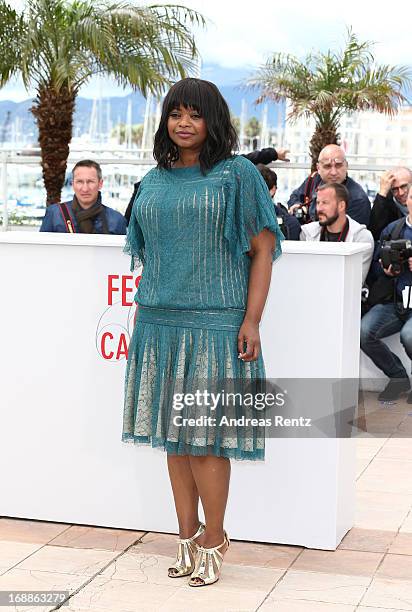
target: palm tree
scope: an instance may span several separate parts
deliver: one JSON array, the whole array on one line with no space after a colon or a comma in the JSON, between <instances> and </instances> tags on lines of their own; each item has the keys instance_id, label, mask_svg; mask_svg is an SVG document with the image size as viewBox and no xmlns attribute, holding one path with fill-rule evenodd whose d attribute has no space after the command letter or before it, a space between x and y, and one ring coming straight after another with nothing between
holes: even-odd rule
<instances>
[{"instance_id":1,"label":"palm tree","mask_svg":"<svg viewBox=\"0 0 412 612\"><path fill-rule=\"evenodd\" d=\"M276 53L247 81L247 86L261 91L257 103L268 99L278 102L287 98L290 104L289 120L296 120L302 117L315 118L315 130L310 142L310 153L312 161L312 170L316 170L316 163L321 149L328 144L338 144L340 119L345 112L372 110L392 116L406 99L403 91L411 84L411 73L408 67L400 66L377 65L371 50L372 42L360 42L355 34L349 28L345 48L337 52L329 51L325 53L309 53L302 62L290 54Z\"/></svg>"},{"instance_id":2,"label":"palm tree","mask_svg":"<svg viewBox=\"0 0 412 612\"><path fill-rule=\"evenodd\" d=\"M121 85L130 86L146 95L148 91L159 96L168 85L195 69L198 51L190 28L191 24L205 26L205 19L198 13L183 6L171 5L136 6L127 1L73 0L28 0L25 8L20 13L4 0L0 0L0 88L12 78L20 75L26 88L34 88L37 94L31 110L37 121L44 182L47 193L47 204L59 202L64 181L71 138L75 101L80 89L94 75L111 75Z\"/></svg>"},{"instance_id":3,"label":"palm tree","mask_svg":"<svg viewBox=\"0 0 412 612\"><path fill-rule=\"evenodd\" d=\"M246 124L245 129L245 133L247 137L252 138L256 138L259 134L261 130L261 125L259 120L255 116L251 116L253 117L250 117Z\"/></svg>"},{"instance_id":4,"label":"palm tree","mask_svg":"<svg viewBox=\"0 0 412 612\"><path fill-rule=\"evenodd\" d=\"M119 123L112 129L111 136L113 137L117 137L119 144L123 144L127 141L128 131L128 126L124 123ZM135 124L131 126L131 142L136 145L141 145L143 133L143 124Z\"/></svg>"}]
</instances>

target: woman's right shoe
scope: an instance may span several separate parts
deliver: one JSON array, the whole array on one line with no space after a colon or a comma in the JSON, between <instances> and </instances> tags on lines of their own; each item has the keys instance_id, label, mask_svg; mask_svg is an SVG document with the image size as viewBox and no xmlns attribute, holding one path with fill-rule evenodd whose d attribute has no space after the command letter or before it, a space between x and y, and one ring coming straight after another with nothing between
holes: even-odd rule
<instances>
[{"instance_id":1,"label":"woman's right shoe","mask_svg":"<svg viewBox=\"0 0 412 612\"><path fill-rule=\"evenodd\" d=\"M168 568L168 576L171 578L176 578L189 575L193 572L195 564L195 560L199 547L195 540L198 537L205 531L205 524L200 523L198 530L191 538L183 539L180 538L177 540L178 544L177 556L174 565Z\"/></svg>"},{"instance_id":2,"label":"woman's right shoe","mask_svg":"<svg viewBox=\"0 0 412 612\"><path fill-rule=\"evenodd\" d=\"M229 549L230 541L226 531L224 531L224 539L222 543L214 547L206 548L199 546L196 558L195 567L188 584L192 587L199 587L213 584L219 580L221 568L223 561L223 554L219 549L226 544Z\"/></svg>"}]
</instances>

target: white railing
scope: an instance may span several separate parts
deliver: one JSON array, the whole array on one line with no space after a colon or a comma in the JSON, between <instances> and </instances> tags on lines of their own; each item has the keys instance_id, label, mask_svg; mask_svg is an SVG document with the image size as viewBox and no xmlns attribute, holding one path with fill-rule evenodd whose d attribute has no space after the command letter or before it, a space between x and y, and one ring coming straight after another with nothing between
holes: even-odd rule
<instances>
[{"instance_id":1,"label":"white railing","mask_svg":"<svg viewBox=\"0 0 412 612\"><path fill-rule=\"evenodd\" d=\"M126 149L107 146L98 147L94 146L86 149L71 149L68 161L68 170L80 159L91 157L100 163L103 167L106 193L112 193L112 201L107 202L124 212L133 190L133 183L141 178L156 163L151 156L151 150ZM28 150L16 147L0 150L1 185L0 190L0 207L3 211L1 228L4 232L9 228L10 206L10 178L13 174L13 168L26 169L30 167L38 168L38 174L35 179L31 176L32 183L29 187L25 184L15 187L19 193L19 197L23 197L28 190L37 190L38 194L43 193L38 185L41 181L40 149L32 148ZM389 167L397 165L410 165L411 160L388 156L384 158L359 156L348 156L351 176L365 187L371 195L378 189L380 174ZM276 170L278 177L278 191L276 199L285 202L290 194L303 180L310 170L310 163L308 159L300 160L302 156L294 156L294 161L286 162L276 162L269 165ZM123 184L117 183L119 173L124 166ZM118 194L122 187L122 195Z\"/></svg>"}]
</instances>

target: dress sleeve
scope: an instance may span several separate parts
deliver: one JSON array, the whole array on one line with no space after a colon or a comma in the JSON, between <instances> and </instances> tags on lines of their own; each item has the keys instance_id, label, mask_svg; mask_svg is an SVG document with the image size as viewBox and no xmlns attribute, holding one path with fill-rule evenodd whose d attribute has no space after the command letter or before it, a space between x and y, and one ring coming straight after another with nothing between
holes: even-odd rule
<instances>
[{"instance_id":1,"label":"dress sleeve","mask_svg":"<svg viewBox=\"0 0 412 612\"><path fill-rule=\"evenodd\" d=\"M227 202L225 216L224 237L228 242L232 253L236 258L251 250L250 240L266 228L274 234L276 239L276 246L272 258L274 262L281 254L281 242L284 238L278 224L273 202L270 196L268 188L260 173L250 161L239 157L233 163L230 173L230 179L227 185Z\"/></svg>"},{"instance_id":2,"label":"dress sleeve","mask_svg":"<svg viewBox=\"0 0 412 612\"><path fill-rule=\"evenodd\" d=\"M135 197L131 213L130 221L127 229L126 240L124 250L125 253L131 256L130 270L132 271L144 265L145 257L145 248L144 237L136 216L136 205L141 189L141 184Z\"/></svg>"}]
</instances>

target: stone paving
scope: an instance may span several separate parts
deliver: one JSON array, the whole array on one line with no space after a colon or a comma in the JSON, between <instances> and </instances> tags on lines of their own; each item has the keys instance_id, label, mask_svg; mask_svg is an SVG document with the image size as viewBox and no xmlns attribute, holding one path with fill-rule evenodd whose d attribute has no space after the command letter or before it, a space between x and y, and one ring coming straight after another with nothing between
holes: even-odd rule
<instances>
[{"instance_id":1,"label":"stone paving","mask_svg":"<svg viewBox=\"0 0 412 612\"><path fill-rule=\"evenodd\" d=\"M176 535L102 528L0 517L0 590L70 590L70 597L61 610L103 612L269 612L391 612L412 609L412 442L408 434L412 431L412 407L402 402L380 406L372 394L366 394L364 416L380 430L387 423L397 432L376 437L367 434L356 441L358 466L356 522L335 552L288 546L233 541L226 555L220 581L214 585L199 589L189 588L186 578L170 580L166 571L175 554ZM46 606L0 607L6 611L36 612L58 609L50 604Z\"/></svg>"}]
</instances>

